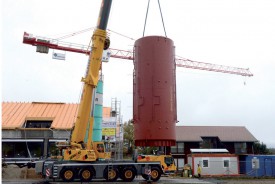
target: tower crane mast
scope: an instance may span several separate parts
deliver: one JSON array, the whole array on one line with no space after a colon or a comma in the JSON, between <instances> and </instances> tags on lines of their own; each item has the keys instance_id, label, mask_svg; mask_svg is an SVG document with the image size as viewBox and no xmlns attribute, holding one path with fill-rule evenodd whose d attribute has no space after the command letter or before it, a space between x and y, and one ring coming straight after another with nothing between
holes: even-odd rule
<instances>
[{"instance_id":1,"label":"tower crane mast","mask_svg":"<svg viewBox=\"0 0 275 184\"><path fill-rule=\"evenodd\" d=\"M26 32L24 32L23 39L23 43L26 44L39 47L43 47L46 49L41 49L37 50L37 52L48 53L48 48L53 49L66 51L85 54L90 55L91 50L90 46L72 43L60 41L60 40L42 37L37 36L33 36L33 35ZM175 58L176 66L179 67L209 71L225 73L239 75L243 76L252 77L253 75L248 68L242 68L223 65L209 63L196 61L177 56ZM110 57L129 60L133 60L133 52L124 50L116 49L109 48L109 51Z\"/></svg>"}]
</instances>

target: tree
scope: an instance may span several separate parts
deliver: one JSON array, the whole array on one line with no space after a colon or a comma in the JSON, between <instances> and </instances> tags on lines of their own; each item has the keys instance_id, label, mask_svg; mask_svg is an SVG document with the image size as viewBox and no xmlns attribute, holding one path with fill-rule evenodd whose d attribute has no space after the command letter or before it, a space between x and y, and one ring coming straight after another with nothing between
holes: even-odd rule
<instances>
[{"instance_id":1,"label":"tree","mask_svg":"<svg viewBox=\"0 0 275 184\"><path fill-rule=\"evenodd\" d=\"M156 154L156 153L158 150L158 148L156 147L143 147L141 151L142 154L149 155Z\"/></svg>"},{"instance_id":2,"label":"tree","mask_svg":"<svg viewBox=\"0 0 275 184\"><path fill-rule=\"evenodd\" d=\"M263 142L262 143L258 142L255 142L253 146L254 150L254 154L261 154L266 155L271 154L271 152Z\"/></svg>"},{"instance_id":3,"label":"tree","mask_svg":"<svg viewBox=\"0 0 275 184\"><path fill-rule=\"evenodd\" d=\"M127 152L128 154L132 154L133 153L134 143L134 133L133 120L129 120L128 122L124 123L124 128L123 126L124 133L123 138L124 136L124 143L126 144L127 148Z\"/></svg>"},{"instance_id":4,"label":"tree","mask_svg":"<svg viewBox=\"0 0 275 184\"><path fill-rule=\"evenodd\" d=\"M152 154L159 149L156 147L135 147L134 138L134 131L133 120L129 120L128 122L125 122L123 127L124 133L123 137L124 139L124 146L126 146L127 147L126 154L131 155L133 154L133 150L136 148L137 149L139 154Z\"/></svg>"}]
</instances>

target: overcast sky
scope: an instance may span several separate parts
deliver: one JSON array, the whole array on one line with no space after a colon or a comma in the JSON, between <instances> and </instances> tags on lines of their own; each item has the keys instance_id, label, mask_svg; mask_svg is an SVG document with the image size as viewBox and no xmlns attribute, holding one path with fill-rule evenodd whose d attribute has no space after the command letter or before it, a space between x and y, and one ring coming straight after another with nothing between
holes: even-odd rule
<instances>
[{"instance_id":1,"label":"overcast sky","mask_svg":"<svg viewBox=\"0 0 275 184\"><path fill-rule=\"evenodd\" d=\"M235 75L201 71L192 69L177 68L177 105L179 125L245 126L258 140L265 143L270 147L275 147L275 14L275 0L160 0L167 36L174 41L177 55L193 60L231 66L248 68L255 76L249 78ZM81 92L81 84L80 80L84 75L88 58L86 55L66 52L66 61L52 59L52 50L47 54L35 53L35 47L22 43L24 31L40 36L56 38L96 25L101 0L83 0L79 1L65 0L50 0L46 1L28 0L2 0L2 59L2 100L13 102L31 102L35 101L52 102L78 103ZM111 48L131 50L134 44L134 40L115 34L116 32L135 39L142 37L145 16L148 0L113 0L108 28L114 32L110 32ZM121 103L122 120L127 121L132 118L132 79L133 65L132 61L111 58L110 63L103 63L104 83L104 106L111 106L111 98L117 98ZM157 0L151 0L145 36L154 35L164 36ZM68 38L63 41L88 45L93 31L89 31L80 35Z\"/></svg>"}]
</instances>

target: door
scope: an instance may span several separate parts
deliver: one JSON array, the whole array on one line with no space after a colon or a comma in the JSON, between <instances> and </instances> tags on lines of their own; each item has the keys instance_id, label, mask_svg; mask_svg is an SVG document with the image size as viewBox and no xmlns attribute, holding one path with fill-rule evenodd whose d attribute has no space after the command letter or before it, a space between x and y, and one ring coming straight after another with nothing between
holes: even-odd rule
<instances>
[{"instance_id":1,"label":"door","mask_svg":"<svg viewBox=\"0 0 275 184\"><path fill-rule=\"evenodd\" d=\"M272 176L272 159L270 158L265 158L264 163L265 176Z\"/></svg>"}]
</instances>

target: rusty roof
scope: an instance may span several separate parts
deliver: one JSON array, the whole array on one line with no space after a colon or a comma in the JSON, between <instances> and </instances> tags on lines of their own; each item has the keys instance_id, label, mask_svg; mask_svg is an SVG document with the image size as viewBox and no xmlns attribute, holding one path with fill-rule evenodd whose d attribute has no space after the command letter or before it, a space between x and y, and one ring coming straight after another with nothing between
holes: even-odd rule
<instances>
[{"instance_id":1,"label":"rusty roof","mask_svg":"<svg viewBox=\"0 0 275 184\"><path fill-rule=\"evenodd\" d=\"M176 137L177 141L192 142L200 142L202 141L202 137L217 137L219 138L221 142L254 142L258 140L243 126L177 126L176 131Z\"/></svg>"},{"instance_id":2,"label":"rusty roof","mask_svg":"<svg viewBox=\"0 0 275 184\"><path fill-rule=\"evenodd\" d=\"M78 104L55 103L33 102L29 103L7 102L2 102L2 129L11 129L22 128L26 120L53 120L51 127L53 129L71 129L75 121L77 114Z\"/></svg>"}]
</instances>

